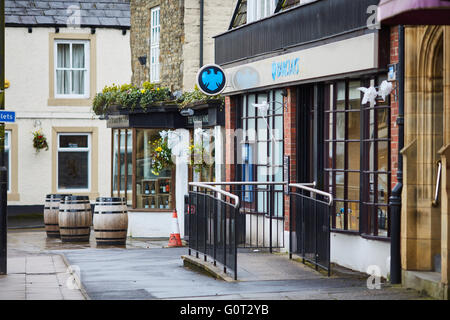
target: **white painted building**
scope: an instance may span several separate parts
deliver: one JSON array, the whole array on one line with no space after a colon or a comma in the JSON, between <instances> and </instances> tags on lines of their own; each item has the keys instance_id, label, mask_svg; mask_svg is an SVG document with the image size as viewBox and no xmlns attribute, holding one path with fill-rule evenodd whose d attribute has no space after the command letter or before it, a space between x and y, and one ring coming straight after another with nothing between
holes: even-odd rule
<instances>
[{"instance_id":1,"label":"white painted building","mask_svg":"<svg viewBox=\"0 0 450 320\"><path fill-rule=\"evenodd\" d=\"M111 131L92 111L92 101L96 93L106 85L129 82L131 77L129 34L130 22L129 2L114 0L106 2L86 1L60 2L41 0L33 1L5 1L6 39L6 65L5 76L11 85L6 91L5 110L16 111L16 123L6 125L9 171L8 207L10 213L41 212L47 193L70 193L78 195L89 195L92 204L97 196L110 196L111 174L109 167L111 160ZM39 130L47 138L48 148L37 152L33 145L33 132Z\"/></svg>"}]
</instances>

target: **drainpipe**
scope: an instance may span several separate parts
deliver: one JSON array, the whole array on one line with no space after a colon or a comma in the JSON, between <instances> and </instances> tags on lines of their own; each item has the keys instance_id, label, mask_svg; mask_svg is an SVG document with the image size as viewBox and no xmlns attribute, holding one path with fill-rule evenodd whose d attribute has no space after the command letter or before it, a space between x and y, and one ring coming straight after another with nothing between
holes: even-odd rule
<instances>
[{"instance_id":1,"label":"drainpipe","mask_svg":"<svg viewBox=\"0 0 450 320\"><path fill-rule=\"evenodd\" d=\"M199 48L200 46L199 59L199 67L201 68L203 65L203 36L204 18L204 0L200 0L200 43Z\"/></svg>"},{"instance_id":2,"label":"drainpipe","mask_svg":"<svg viewBox=\"0 0 450 320\"><path fill-rule=\"evenodd\" d=\"M391 208L390 223L390 228L391 248L390 252L391 256L390 265L390 280L391 284L401 284L401 252L400 245L401 239L400 235L401 231L401 197L403 185L403 158L401 152L404 146L404 65L405 67L404 60L405 54L404 25L399 25L399 47L398 90L397 88L399 107L397 121L399 134L398 149L398 160L397 183L390 194L392 194L389 200Z\"/></svg>"}]
</instances>

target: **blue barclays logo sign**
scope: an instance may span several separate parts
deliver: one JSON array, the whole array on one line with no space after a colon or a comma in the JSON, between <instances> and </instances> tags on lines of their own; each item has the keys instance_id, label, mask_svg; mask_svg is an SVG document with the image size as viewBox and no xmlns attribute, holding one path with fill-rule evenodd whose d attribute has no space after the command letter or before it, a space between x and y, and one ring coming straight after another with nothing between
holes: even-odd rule
<instances>
[{"instance_id":1,"label":"blue barclays logo sign","mask_svg":"<svg viewBox=\"0 0 450 320\"><path fill-rule=\"evenodd\" d=\"M233 79L234 88L243 90L244 89L252 88L256 87L260 85L260 78L259 74L257 70L249 66L245 66L243 67L238 69L235 73Z\"/></svg>"},{"instance_id":2,"label":"blue barclays logo sign","mask_svg":"<svg viewBox=\"0 0 450 320\"><path fill-rule=\"evenodd\" d=\"M284 61L278 62L273 62L272 65L272 78L274 81L278 78L284 77L292 75L298 75L299 73L299 58L294 58L296 59L288 59Z\"/></svg>"}]
</instances>

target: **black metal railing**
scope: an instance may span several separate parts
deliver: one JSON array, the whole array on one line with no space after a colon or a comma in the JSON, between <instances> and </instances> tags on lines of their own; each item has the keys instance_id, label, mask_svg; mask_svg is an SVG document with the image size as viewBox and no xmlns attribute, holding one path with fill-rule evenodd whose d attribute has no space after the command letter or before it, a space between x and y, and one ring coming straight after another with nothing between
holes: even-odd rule
<instances>
[{"instance_id":1,"label":"black metal railing","mask_svg":"<svg viewBox=\"0 0 450 320\"><path fill-rule=\"evenodd\" d=\"M270 253L274 248L282 248L285 246L284 237L284 223L285 219L284 210L284 197L283 192L284 182L254 182L243 181L239 182L205 182L205 184L226 187L227 191L239 197L240 201L239 213L236 218L237 235L238 247L242 248L257 249L269 249Z\"/></svg>"},{"instance_id":2,"label":"black metal railing","mask_svg":"<svg viewBox=\"0 0 450 320\"><path fill-rule=\"evenodd\" d=\"M199 258L199 254L203 254L204 261L207 261L208 257L213 260L214 266L218 262L222 264L224 269L224 273L227 273L227 267L233 271L235 281L237 278L237 237L236 219L238 215L240 203L239 197L213 186L200 183L190 182L189 187L188 216L189 226L189 255L195 250L196 257Z\"/></svg>"},{"instance_id":3,"label":"black metal railing","mask_svg":"<svg viewBox=\"0 0 450 320\"><path fill-rule=\"evenodd\" d=\"M291 259L293 253L300 255L304 263L307 262L312 263L316 269L321 268L325 269L330 277L331 270L330 265L330 221L333 199L331 194L321 191L304 184L289 184L290 196L289 243L289 254Z\"/></svg>"}]
</instances>

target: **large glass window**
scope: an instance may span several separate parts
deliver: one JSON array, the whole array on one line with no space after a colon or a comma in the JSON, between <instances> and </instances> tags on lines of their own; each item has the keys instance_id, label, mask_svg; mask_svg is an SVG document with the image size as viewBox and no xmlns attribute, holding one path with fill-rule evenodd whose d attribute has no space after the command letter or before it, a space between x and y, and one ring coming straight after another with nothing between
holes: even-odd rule
<instances>
[{"instance_id":1,"label":"large glass window","mask_svg":"<svg viewBox=\"0 0 450 320\"><path fill-rule=\"evenodd\" d=\"M89 97L89 77L88 73L89 67L89 41L75 40L55 40L55 72L56 76L55 87L56 97L72 98Z\"/></svg>"},{"instance_id":2,"label":"large glass window","mask_svg":"<svg viewBox=\"0 0 450 320\"><path fill-rule=\"evenodd\" d=\"M128 202L132 200L130 196L132 192L132 176L133 172L132 163L132 130L122 129L113 131L113 193L119 192L121 197L126 197Z\"/></svg>"},{"instance_id":3,"label":"large glass window","mask_svg":"<svg viewBox=\"0 0 450 320\"><path fill-rule=\"evenodd\" d=\"M363 81L357 80L338 81L328 86L330 100L325 111L325 190L333 194L335 199L332 220L332 228L337 229L359 232L377 236L388 236L387 231L388 211L389 213L388 201L390 190L390 132L389 127L390 111L388 102L381 105L361 105L362 95L358 88L378 84L377 79Z\"/></svg>"},{"instance_id":4,"label":"large glass window","mask_svg":"<svg viewBox=\"0 0 450 320\"><path fill-rule=\"evenodd\" d=\"M58 190L75 190L88 191L90 187L90 134L80 133L60 133L58 136L58 169L57 182Z\"/></svg>"},{"instance_id":5,"label":"large glass window","mask_svg":"<svg viewBox=\"0 0 450 320\"><path fill-rule=\"evenodd\" d=\"M364 132L365 136L364 143L366 154L363 166L364 181L368 184L368 193L363 196L363 208L368 214L368 218L364 226L364 232L371 235L378 236L389 236L389 208L388 204L390 193L391 181L390 164L390 111L389 101L384 102L380 101L375 105L368 104L365 108L365 116L370 125L364 127ZM379 85L387 77L378 77L380 78L371 80L371 85Z\"/></svg>"},{"instance_id":6,"label":"large glass window","mask_svg":"<svg viewBox=\"0 0 450 320\"><path fill-rule=\"evenodd\" d=\"M252 94L243 96L242 105L241 127L243 130L243 140L240 147L242 151L242 158L240 162L242 169L241 175L243 181L274 182L283 182L283 98L281 89L264 93ZM261 189L267 189L268 185L261 185L257 191L255 186L245 186L243 198L251 205L255 201L255 211L262 213L267 213L269 203L263 192L257 192ZM279 216L283 215L283 185L276 185L275 188L274 205L275 215Z\"/></svg>"},{"instance_id":7,"label":"large glass window","mask_svg":"<svg viewBox=\"0 0 450 320\"><path fill-rule=\"evenodd\" d=\"M360 210L359 205L360 179L360 146L361 142L360 133L360 120L361 116L360 107L360 91L356 89L362 86L360 81L340 81L329 87L330 93L330 101L328 110L326 110L327 128L325 141L327 158L325 162L327 176L325 180L329 185L328 189L331 191L335 198L335 205L333 219L333 228L340 229L358 231L359 227Z\"/></svg>"},{"instance_id":8,"label":"large glass window","mask_svg":"<svg viewBox=\"0 0 450 320\"><path fill-rule=\"evenodd\" d=\"M201 181L208 182L215 181L215 142L214 129L210 128L206 129L200 127L191 133L192 138L191 141L191 150L190 154L191 158L190 165L190 170L192 170L193 181Z\"/></svg>"},{"instance_id":9,"label":"large glass window","mask_svg":"<svg viewBox=\"0 0 450 320\"><path fill-rule=\"evenodd\" d=\"M155 175L152 171L152 163L151 154L152 142L160 138L160 134L161 130L157 129L136 129L136 166L135 170L136 188L136 208L169 210L174 208L174 191L175 187L174 180L175 169L171 168L165 168L159 172L159 175Z\"/></svg>"}]
</instances>

